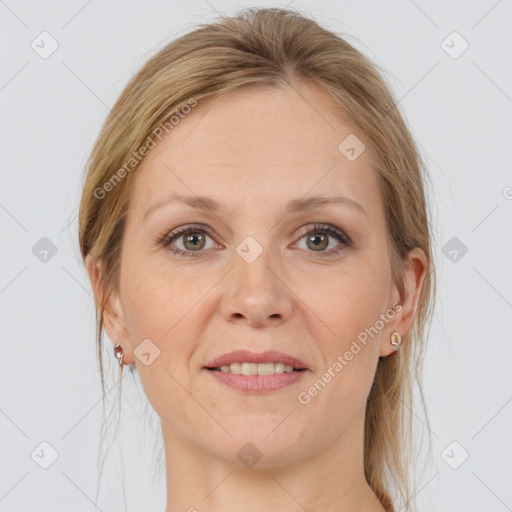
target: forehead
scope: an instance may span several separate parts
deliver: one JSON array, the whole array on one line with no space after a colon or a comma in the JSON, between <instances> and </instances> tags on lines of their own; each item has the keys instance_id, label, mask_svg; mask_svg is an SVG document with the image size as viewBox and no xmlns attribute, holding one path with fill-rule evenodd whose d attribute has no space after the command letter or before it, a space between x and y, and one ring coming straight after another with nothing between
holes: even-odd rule
<instances>
[{"instance_id":1,"label":"forehead","mask_svg":"<svg viewBox=\"0 0 512 512\"><path fill-rule=\"evenodd\" d=\"M263 201L268 208L274 202L285 202L289 199L303 196L310 191L316 195L339 192L356 199L364 205L376 200L377 188L376 176L371 167L372 154L363 134L344 116L335 107L322 91L310 86L301 85L292 87L245 87L199 103L152 149L136 170L130 198L131 208L140 211L173 192L202 195L218 198L219 202L234 201L254 202L255 207ZM356 159L349 159L346 152L347 146L354 146L357 153L364 149Z\"/></svg>"}]
</instances>

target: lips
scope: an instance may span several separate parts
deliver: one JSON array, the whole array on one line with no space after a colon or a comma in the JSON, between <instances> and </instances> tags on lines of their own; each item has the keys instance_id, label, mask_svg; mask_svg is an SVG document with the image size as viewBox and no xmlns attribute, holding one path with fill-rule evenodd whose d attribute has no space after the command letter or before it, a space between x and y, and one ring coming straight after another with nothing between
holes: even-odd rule
<instances>
[{"instance_id":1,"label":"lips","mask_svg":"<svg viewBox=\"0 0 512 512\"><path fill-rule=\"evenodd\" d=\"M222 366L229 365L233 363L279 363L290 366L297 370L307 370L308 368L306 364L298 358L282 352L276 351L267 351L259 353L255 353L247 350L237 350L224 354L209 362L205 366L206 369L216 369Z\"/></svg>"}]
</instances>

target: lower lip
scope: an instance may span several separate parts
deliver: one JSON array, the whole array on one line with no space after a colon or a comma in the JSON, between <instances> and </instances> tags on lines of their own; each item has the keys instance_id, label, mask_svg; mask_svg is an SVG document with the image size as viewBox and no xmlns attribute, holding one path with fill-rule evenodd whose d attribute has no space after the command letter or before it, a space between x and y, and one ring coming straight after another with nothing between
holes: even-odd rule
<instances>
[{"instance_id":1,"label":"lower lip","mask_svg":"<svg viewBox=\"0 0 512 512\"><path fill-rule=\"evenodd\" d=\"M258 393L262 393L277 390L298 382L308 370L278 373L270 375L244 375L212 370L205 370L220 382L240 391Z\"/></svg>"}]
</instances>

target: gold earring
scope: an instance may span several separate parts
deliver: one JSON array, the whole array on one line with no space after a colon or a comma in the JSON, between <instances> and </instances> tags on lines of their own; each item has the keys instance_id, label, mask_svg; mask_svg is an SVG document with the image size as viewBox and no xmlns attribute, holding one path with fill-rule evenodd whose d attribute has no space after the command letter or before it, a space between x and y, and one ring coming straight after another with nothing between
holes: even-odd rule
<instances>
[{"instance_id":1,"label":"gold earring","mask_svg":"<svg viewBox=\"0 0 512 512\"><path fill-rule=\"evenodd\" d=\"M124 352L122 345L118 344L114 347L114 354L115 356L118 360L120 366L124 365L123 364Z\"/></svg>"},{"instance_id":2,"label":"gold earring","mask_svg":"<svg viewBox=\"0 0 512 512\"><path fill-rule=\"evenodd\" d=\"M401 344L402 338L400 334L397 332L395 331L391 333L390 338L390 343L394 346L395 350L398 350Z\"/></svg>"}]
</instances>

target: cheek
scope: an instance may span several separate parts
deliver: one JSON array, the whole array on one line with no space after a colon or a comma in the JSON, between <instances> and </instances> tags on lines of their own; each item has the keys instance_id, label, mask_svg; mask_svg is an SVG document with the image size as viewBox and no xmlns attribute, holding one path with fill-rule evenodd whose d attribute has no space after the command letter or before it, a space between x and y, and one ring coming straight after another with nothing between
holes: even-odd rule
<instances>
[{"instance_id":1,"label":"cheek","mask_svg":"<svg viewBox=\"0 0 512 512\"><path fill-rule=\"evenodd\" d=\"M338 272L331 272L321 287L316 287L315 296L311 296L311 301L314 305L313 309L324 323L328 328L329 338L332 342L327 345L327 349L331 348L337 351L342 350L366 328L374 324L379 317L387 295L389 291L386 287L386 272L369 261L364 262L362 258L357 262Z\"/></svg>"},{"instance_id":2,"label":"cheek","mask_svg":"<svg viewBox=\"0 0 512 512\"><path fill-rule=\"evenodd\" d=\"M135 335L140 336L152 337L162 342L172 339L174 331L178 330L187 324L187 320L195 307L201 307L198 303L201 291L204 295L204 290L198 290L197 283L191 282L178 271L172 271L142 258L138 261L133 261L125 268L124 278L127 316Z\"/></svg>"},{"instance_id":3,"label":"cheek","mask_svg":"<svg viewBox=\"0 0 512 512\"><path fill-rule=\"evenodd\" d=\"M379 354L379 344L381 332L372 330L380 318L387 293L385 270L370 264L366 264L342 273L332 275L328 285L313 309L324 322L315 322L312 332L318 342L324 358L324 368L319 369L319 375L330 373L324 378L333 383L331 391L324 396L332 405L346 411L354 411L365 404L372 382Z\"/></svg>"},{"instance_id":4,"label":"cheek","mask_svg":"<svg viewBox=\"0 0 512 512\"><path fill-rule=\"evenodd\" d=\"M152 406L159 414L174 425L187 421L187 407L183 405L190 403L187 391L191 387L189 371L190 361L196 347L196 341L199 337L196 331L198 324L193 322L195 308L201 308L198 294L193 287L184 286L183 278L177 277L170 282L164 273L153 268L146 272L135 273L133 265L125 286L125 312L130 334L130 341L135 354L135 362L145 394ZM150 352L150 364L145 364L141 352Z\"/></svg>"},{"instance_id":5,"label":"cheek","mask_svg":"<svg viewBox=\"0 0 512 512\"><path fill-rule=\"evenodd\" d=\"M195 348L195 342L199 337L197 331L200 323L193 321L201 307L201 293L193 286L187 286L182 277L174 276L154 268L138 273L133 269L126 282L125 293L125 313L132 347L137 357L137 347L142 341L148 339L154 343L158 356L150 366L146 367L136 359L136 363L142 379L163 379L168 382L169 376L164 370L176 376L183 384L187 386L189 362Z\"/></svg>"}]
</instances>

